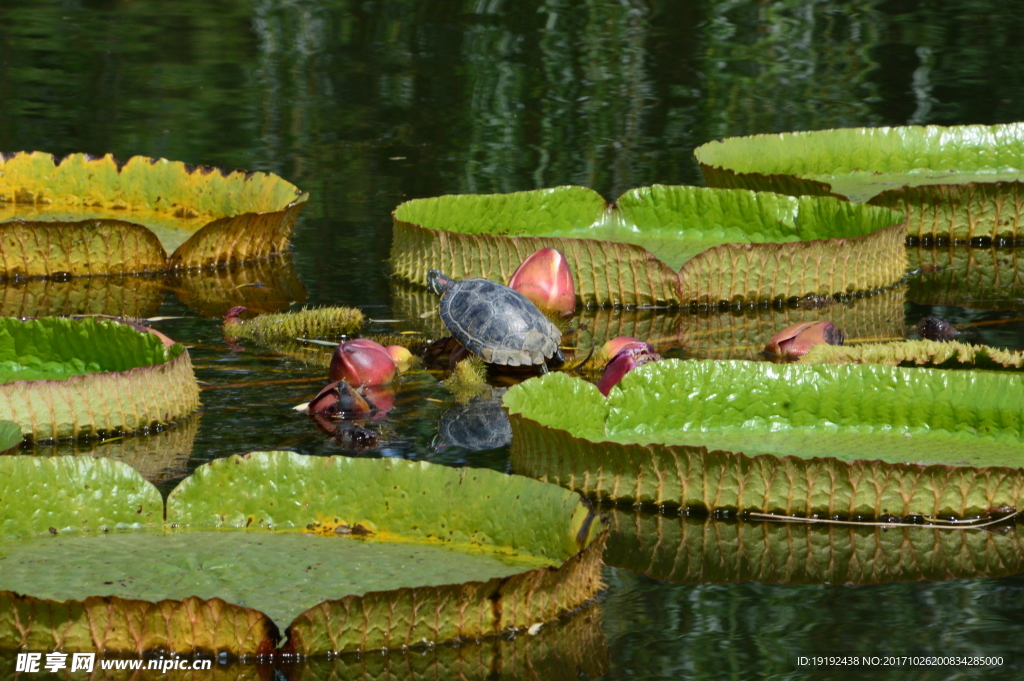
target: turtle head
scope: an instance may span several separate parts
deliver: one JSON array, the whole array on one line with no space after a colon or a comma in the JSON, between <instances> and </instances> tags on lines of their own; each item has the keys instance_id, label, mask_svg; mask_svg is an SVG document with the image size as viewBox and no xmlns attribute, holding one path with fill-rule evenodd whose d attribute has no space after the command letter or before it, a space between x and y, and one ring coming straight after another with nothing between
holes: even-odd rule
<instances>
[{"instance_id":1,"label":"turtle head","mask_svg":"<svg viewBox=\"0 0 1024 681\"><path fill-rule=\"evenodd\" d=\"M441 296L455 281L443 275L439 270L431 269L427 275L427 286L430 291L437 296Z\"/></svg>"}]
</instances>

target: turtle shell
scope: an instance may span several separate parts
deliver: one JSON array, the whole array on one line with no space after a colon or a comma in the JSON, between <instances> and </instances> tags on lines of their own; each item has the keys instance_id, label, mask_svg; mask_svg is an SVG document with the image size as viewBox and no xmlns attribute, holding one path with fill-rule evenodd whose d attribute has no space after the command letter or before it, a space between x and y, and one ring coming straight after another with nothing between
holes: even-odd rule
<instances>
[{"instance_id":1,"label":"turtle shell","mask_svg":"<svg viewBox=\"0 0 1024 681\"><path fill-rule=\"evenodd\" d=\"M558 351L562 333L535 305L520 293L506 286L482 278L470 278L452 283L443 294L440 303L440 317L453 336L467 348L488 363L514 366L543 364Z\"/></svg>"}]
</instances>

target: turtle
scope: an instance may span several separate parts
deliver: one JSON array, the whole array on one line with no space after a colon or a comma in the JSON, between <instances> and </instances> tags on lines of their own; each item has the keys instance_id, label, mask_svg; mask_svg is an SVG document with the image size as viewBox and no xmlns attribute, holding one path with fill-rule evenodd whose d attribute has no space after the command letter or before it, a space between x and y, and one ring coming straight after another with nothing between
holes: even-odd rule
<instances>
[{"instance_id":1,"label":"turtle","mask_svg":"<svg viewBox=\"0 0 1024 681\"><path fill-rule=\"evenodd\" d=\"M551 357L561 364L565 359L559 348L562 333L533 303L520 293L504 285L483 278L469 278L459 281L445 276L438 270L431 269L427 276L427 285L430 291L441 297L439 314L444 324L457 340L487 363L512 366L525 366L540 365L542 373L547 371L546 362Z\"/></svg>"}]
</instances>

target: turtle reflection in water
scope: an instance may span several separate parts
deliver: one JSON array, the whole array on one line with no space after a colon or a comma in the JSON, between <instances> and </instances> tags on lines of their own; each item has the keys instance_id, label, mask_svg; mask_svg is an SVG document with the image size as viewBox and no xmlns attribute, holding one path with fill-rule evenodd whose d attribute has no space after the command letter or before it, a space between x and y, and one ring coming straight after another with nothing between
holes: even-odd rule
<instances>
[{"instance_id":1,"label":"turtle reflection in water","mask_svg":"<svg viewBox=\"0 0 1024 681\"><path fill-rule=\"evenodd\" d=\"M475 397L464 403L457 403L443 414L438 425L439 433L431 445L435 451L450 447L458 447L471 451L481 451L494 449L511 444L512 434L508 416L502 407L502 396L506 389L492 389L488 394Z\"/></svg>"},{"instance_id":2,"label":"turtle reflection in water","mask_svg":"<svg viewBox=\"0 0 1024 681\"><path fill-rule=\"evenodd\" d=\"M446 277L437 270L429 270L427 277L428 288L436 295L440 296L440 317L453 336L470 351L479 356L487 363L511 366L539 366L542 373L547 371L546 360L553 358L559 364L566 361L559 347L561 332L536 306L520 293L508 287L485 279L471 278L459 281Z\"/></svg>"}]
</instances>

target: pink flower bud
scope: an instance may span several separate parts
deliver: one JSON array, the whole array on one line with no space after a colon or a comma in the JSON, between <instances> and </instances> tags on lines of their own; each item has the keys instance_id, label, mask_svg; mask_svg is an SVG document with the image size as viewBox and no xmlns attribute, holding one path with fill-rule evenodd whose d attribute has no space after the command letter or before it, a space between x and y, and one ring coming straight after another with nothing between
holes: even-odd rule
<instances>
[{"instance_id":1,"label":"pink flower bud","mask_svg":"<svg viewBox=\"0 0 1024 681\"><path fill-rule=\"evenodd\" d=\"M367 339L353 339L339 344L332 357L329 372L329 380L334 381L344 380L355 386L389 383L398 371L395 362L387 350L379 344Z\"/></svg>"},{"instance_id":2,"label":"pink flower bud","mask_svg":"<svg viewBox=\"0 0 1024 681\"><path fill-rule=\"evenodd\" d=\"M223 319L223 324L236 323L240 323L241 321L240 314L249 308L242 306L235 306L228 310Z\"/></svg>"},{"instance_id":3,"label":"pink flower bud","mask_svg":"<svg viewBox=\"0 0 1024 681\"><path fill-rule=\"evenodd\" d=\"M799 323L791 326L774 335L766 345L765 353L787 358L795 358L805 355L813 346L824 343L835 345L842 345L845 339L845 333L829 321Z\"/></svg>"},{"instance_id":4,"label":"pink flower bud","mask_svg":"<svg viewBox=\"0 0 1024 681\"><path fill-rule=\"evenodd\" d=\"M607 397L611 389L620 382L627 373L637 367L652 361L657 361L662 358L652 350L632 346L622 350L607 364L600 380L597 385L600 392Z\"/></svg>"},{"instance_id":5,"label":"pink flower bud","mask_svg":"<svg viewBox=\"0 0 1024 681\"><path fill-rule=\"evenodd\" d=\"M603 364L606 365L617 355L624 350L632 348L645 351L651 353L655 353L654 348L650 344L631 337L617 337L605 342L594 356L594 362L599 365Z\"/></svg>"},{"instance_id":6,"label":"pink flower bud","mask_svg":"<svg viewBox=\"0 0 1024 681\"><path fill-rule=\"evenodd\" d=\"M575 309L576 301L576 293L571 270L563 254L554 248L544 248L534 253L523 261L509 280L508 286L521 293L540 308L557 312L565 316L571 315Z\"/></svg>"}]
</instances>

